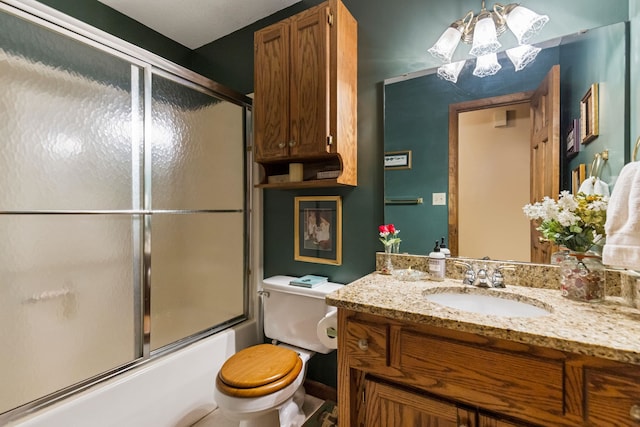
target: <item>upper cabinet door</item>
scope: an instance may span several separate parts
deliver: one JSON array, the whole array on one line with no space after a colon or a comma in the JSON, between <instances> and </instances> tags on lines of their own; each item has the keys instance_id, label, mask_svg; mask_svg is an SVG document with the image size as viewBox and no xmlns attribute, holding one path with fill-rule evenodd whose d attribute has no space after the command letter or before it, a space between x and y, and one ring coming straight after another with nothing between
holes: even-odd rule
<instances>
[{"instance_id":1,"label":"upper cabinet door","mask_svg":"<svg viewBox=\"0 0 640 427\"><path fill-rule=\"evenodd\" d=\"M289 65L290 49L289 26L287 21L282 21L263 30L255 33L254 82L254 125L255 153L256 161L288 157L288 148L290 140L289 126L290 84L290 76Z\"/></svg>"},{"instance_id":2,"label":"upper cabinet door","mask_svg":"<svg viewBox=\"0 0 640 427\"><path fill-rule=\"evenodd\" d=\"M290 153L291 157L314 155L329 152L327 140L330 133L328 116L329 102L329 53L330 48L329 31L329 8L325 7L315 8L296 16L291 25L291 75L290 88L291 92L290 116L291 130Z\"/></svg>"},{"instance_id":3,"label":"upper cabinet door","mask_svg":"<svg viewBox=\"0 0 640 427\"><path fill-rule=\"evenodd\" d=\"M270 188L300 188L345 185L356 186L357 179L357 23L340 0L329 0L255 33L254 131L255 159L263 168L263 179L259 186ZM302 163L304 168L304 181L290 182L287 178L288 166L290 162Z\"/></svg>"}]
</instances>

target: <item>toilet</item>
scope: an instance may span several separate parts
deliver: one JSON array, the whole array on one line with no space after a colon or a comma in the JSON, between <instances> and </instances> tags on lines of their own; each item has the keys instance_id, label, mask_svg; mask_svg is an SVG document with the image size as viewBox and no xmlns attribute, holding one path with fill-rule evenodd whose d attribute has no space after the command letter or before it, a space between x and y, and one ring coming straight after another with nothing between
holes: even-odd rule
<instances>
[{"instance_id":1,"label":"toilet","mask_svg":"<svg viewBox=\"0 0 640 427\"><path fill-rule=\"evenodd\" d=\"M258 344L239 351L225 362L217 375L214 393L214 397L219 409L225 417L238 422L240 427L300 427L306 418L302 410L305 394L303 385L308 360L317 352L327 354L335 349L336 345L327 338L321 340L318 323L327 316L335 314L336 308L325 305L325 296L343 285L329 282L310 288L288 285L294 277L286 276L275 276L263 280L262 288L263 298L263 322L265 336L272 340L273 344Z\"/></svg>"}]
</instances>

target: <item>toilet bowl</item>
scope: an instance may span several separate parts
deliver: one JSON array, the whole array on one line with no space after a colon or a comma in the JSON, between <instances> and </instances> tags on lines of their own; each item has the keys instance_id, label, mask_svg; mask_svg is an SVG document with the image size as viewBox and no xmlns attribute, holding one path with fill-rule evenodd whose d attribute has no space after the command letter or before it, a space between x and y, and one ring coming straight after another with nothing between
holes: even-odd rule
<instances>
[{"instance_id":1,"label":"toilet bowl","mask_svg":"<svg viewBox=\"0 0 640 427\"><path fill-rule=\"evenodd\" d=\"M308 361L317 352L328 353L334 350L321 342L317 326L324 317L336 309L326 306L324 300L326 295L343 285L328 283L312 288L300 288L288 284L294 277L276 276L263 281L263 310L265 335L279 344L260 344L240 350L226 361L218 373L215 384L214 397L219 409L226 418L239 422L239 427L300 427L304 422L305 416L302 410L305 394L303 385Z\"/></svg>"},{"instance_id":2,"label":"toilet bowl","mask_svg":"<svg viewBox=\"0 0 640 427\"><path fill-rule=\"evenodd\" d=\"M272 391L265 394L261 391L253 392L265 386L240 388L247 391L247 396L230 395L221 382L219 373L214 393L214 399L223 415L227 418L239 422L239 427L278 427L282 426L293 427L299 427L305 421L305 416L302 410L305 394L303 383L305 378L307 363L314 353L305 350L281 344L277 346L270 344L263 344L260 346L270 346L287 349L293 352L300 363L300 368L292 379L281 386L274 386ZM233 355L225 364L233 361ZM287 372L282 371L281 375L286 376Z\"/></svg>"}]
</instances>

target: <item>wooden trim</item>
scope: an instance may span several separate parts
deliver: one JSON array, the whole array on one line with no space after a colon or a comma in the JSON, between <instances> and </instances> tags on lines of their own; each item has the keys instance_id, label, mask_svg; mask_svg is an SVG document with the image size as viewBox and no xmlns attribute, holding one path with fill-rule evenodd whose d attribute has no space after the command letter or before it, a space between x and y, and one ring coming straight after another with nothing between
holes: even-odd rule
<instances>
[{"instance_id":1,"label":"wooden trim","mask_svg":"<svg viewBox=\"0 0 640 427\"><path fill-rule=\"evenodd\" d=\"M501 96L492 97L458 103L449 105L449 154L448 158L449 162L449 183L448 190L449 194L448 207L448 247L451 253L454 257L459 255L459 240L458 219L459 215L458 208L459 204L458 197L458 181L459 127L459 114L465 112L525 103L530 101L534 91L528 91L526 92L519 92Z\"/></svg>"}]
</instances>

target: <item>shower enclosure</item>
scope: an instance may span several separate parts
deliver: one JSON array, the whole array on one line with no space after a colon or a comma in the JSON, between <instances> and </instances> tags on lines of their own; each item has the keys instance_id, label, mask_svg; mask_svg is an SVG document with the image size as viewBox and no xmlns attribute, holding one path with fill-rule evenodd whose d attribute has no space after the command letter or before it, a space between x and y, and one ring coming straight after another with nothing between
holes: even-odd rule
<instances>
[{"instance_id":1,"label":"shower enclosure","mask_svg":"<svg viewBox=\"0 0 640 427\"><path fill-rule=\"evenodd\" d=\"M248 308L249 214L247 141L250 130L250 99L123 42L106 41L67 21L24 6L18 1L0 1L0 342L0 422L43 405L246 319Z\"/></svg>"}]
</instances>

